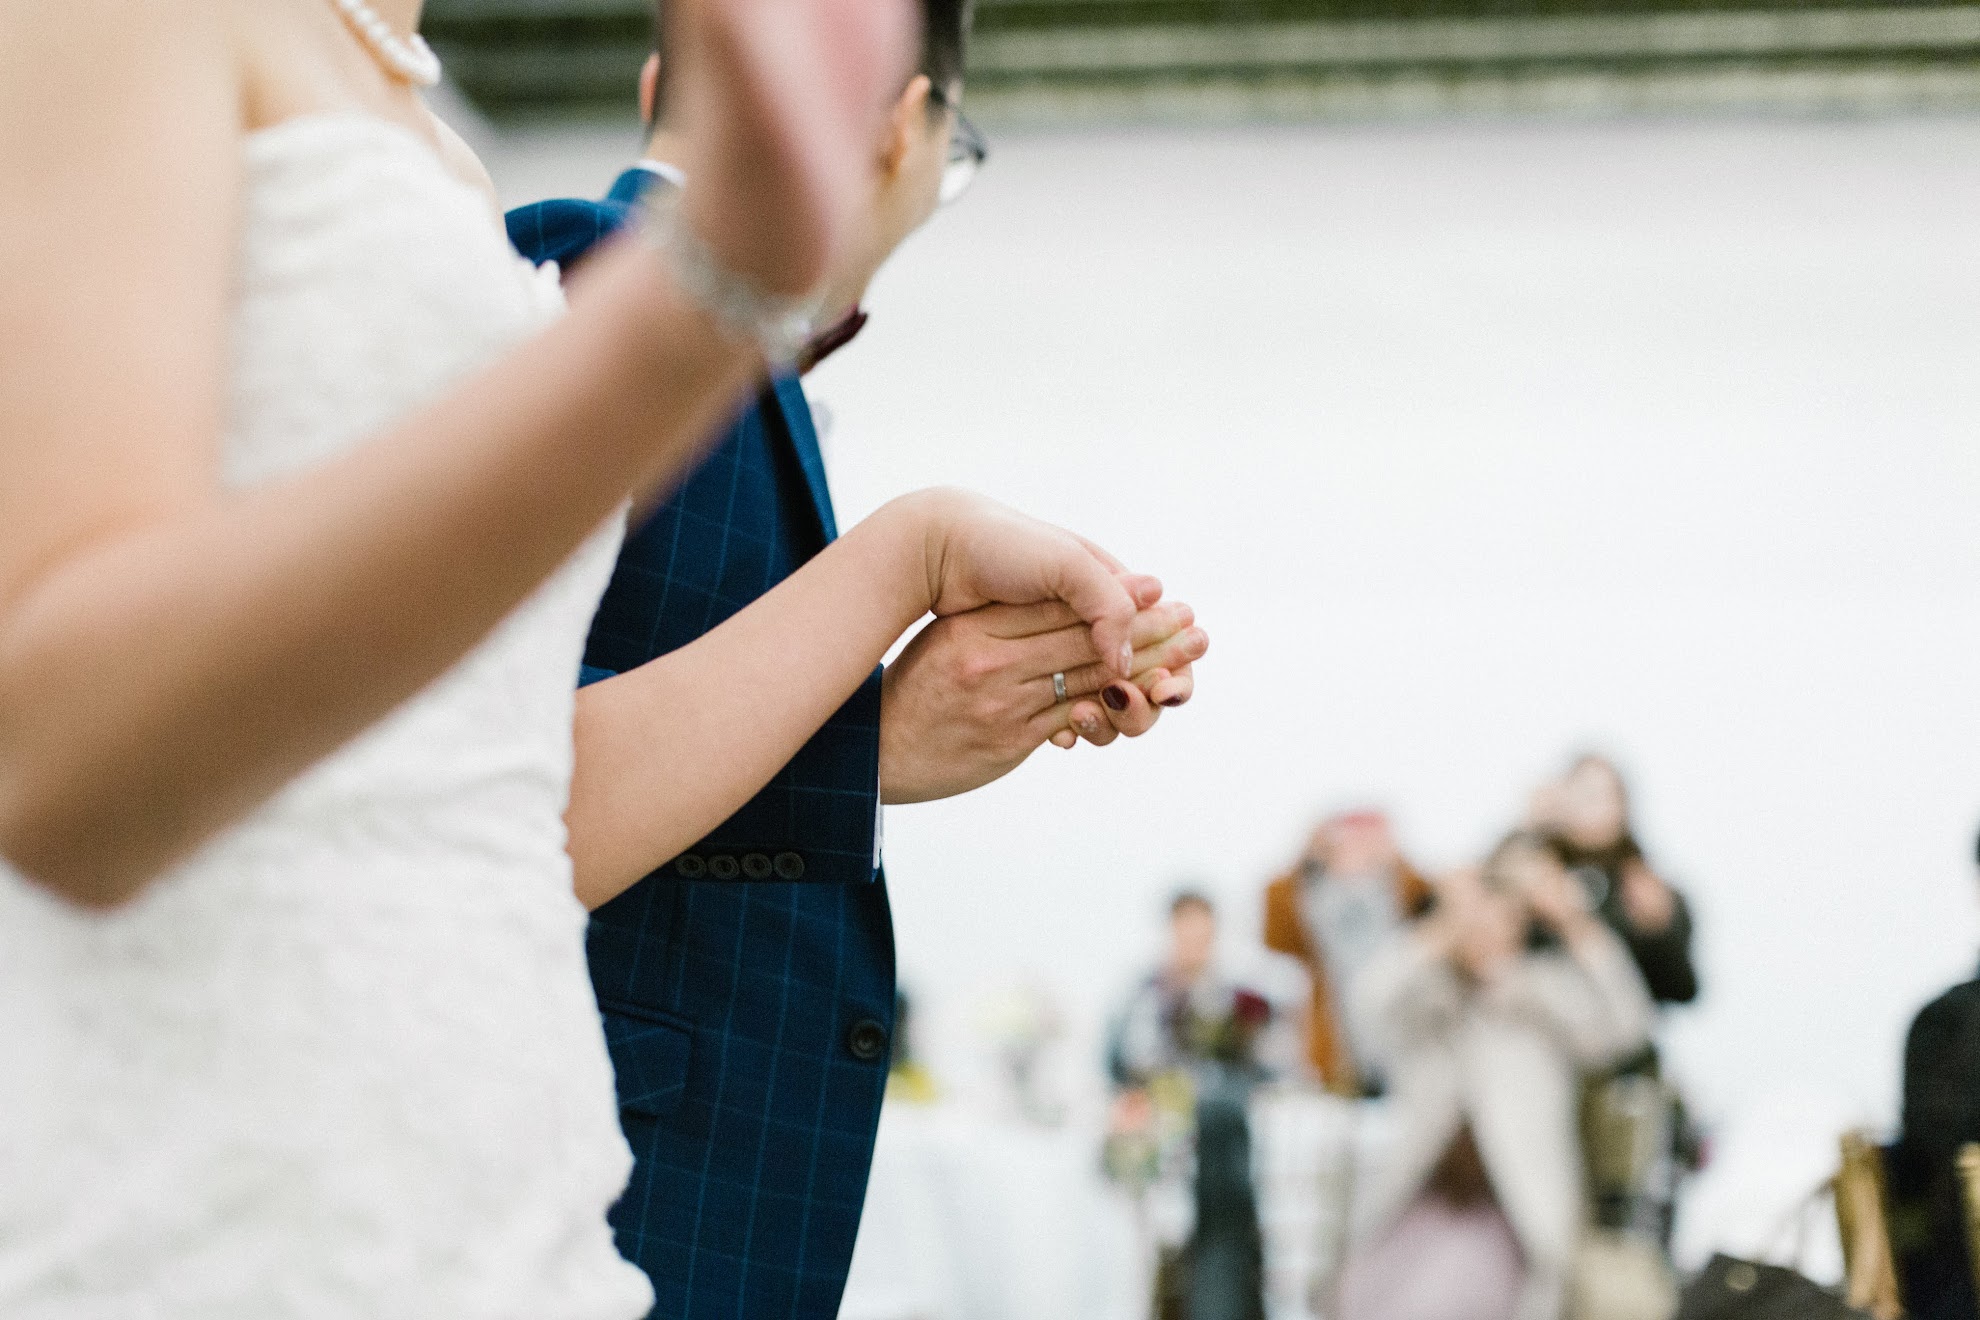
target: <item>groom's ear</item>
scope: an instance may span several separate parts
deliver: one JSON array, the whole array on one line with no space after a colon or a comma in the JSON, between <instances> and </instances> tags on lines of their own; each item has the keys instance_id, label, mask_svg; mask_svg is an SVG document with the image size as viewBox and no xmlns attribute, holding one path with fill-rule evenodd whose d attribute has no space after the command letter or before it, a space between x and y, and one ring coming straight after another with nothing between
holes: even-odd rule
<instances>
[{"instance_id":1,"label":"groom's ear","mask_svg":"<svg viewBox=\"0 0 1980 1320\"><path fill-rule=\"evenodd\" d=\"M639 106L643 121L649 129L654 128L661 68L661 58L657 51L648 56L641 70L638 85Z\"/></svg>"}]
</instances>

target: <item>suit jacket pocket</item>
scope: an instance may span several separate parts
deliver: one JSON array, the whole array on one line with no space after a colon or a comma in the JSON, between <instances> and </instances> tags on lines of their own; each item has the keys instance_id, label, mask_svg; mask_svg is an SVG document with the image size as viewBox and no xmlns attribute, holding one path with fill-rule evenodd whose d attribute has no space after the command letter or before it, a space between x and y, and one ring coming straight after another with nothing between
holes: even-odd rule
<instances>
[{"instance_id":1,"label":"suit jacket pocket","mask_svg":"<svg viewBox=\"0 0 1980 1320\"><path fill-rule=\"evenodd\" d=\"M654 1118L667 1118L677 1109L684 1095L694 1033L688 1021L657 1011L620 1006L604 1006L601 1012L621 1110Z\"/></svg>"}]
</instances>

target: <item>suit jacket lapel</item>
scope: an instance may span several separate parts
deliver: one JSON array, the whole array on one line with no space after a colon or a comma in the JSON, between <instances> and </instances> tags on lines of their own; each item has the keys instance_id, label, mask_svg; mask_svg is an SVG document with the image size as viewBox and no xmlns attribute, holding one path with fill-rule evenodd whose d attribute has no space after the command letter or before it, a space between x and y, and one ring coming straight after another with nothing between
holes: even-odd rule
<instances>
[{"instance_id":1,"label":"suit jacket lapel","mask_svg":"<svg viewBox=\"0 0 1980 1320\"><path fill-rule=\"evenodd\" d=\"M820 447L808 401L797 376L786 374L777 377L773 382L771 391L783 416L784 428L803 472L824 539L828 543L836 539L838 532Z\"/></svg>"},{"instance_id":2,"label":"suit jacket lapel","mask_svg":"<svg viewBox=\"0 0 1980 1320\"><path fill-rule=\"evenodd\" d=\"M764 400L774 399L781 415L783 433L792 447L805 480L823 539L828 543L836 539L838 532L820 448L809 404L797 376L786 374L774 378ZM668 186L663 179L646 169L634 168L623 173L615 184L607 200L630 207L637 204L644 191L650 186Z\"/></svg>"}]
</instances>

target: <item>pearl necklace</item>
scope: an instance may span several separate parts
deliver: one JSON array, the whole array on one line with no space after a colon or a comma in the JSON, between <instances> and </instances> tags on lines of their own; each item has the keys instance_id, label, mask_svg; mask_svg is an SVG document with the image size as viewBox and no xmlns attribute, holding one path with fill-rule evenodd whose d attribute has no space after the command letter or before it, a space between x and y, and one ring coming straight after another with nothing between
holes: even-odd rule
<instances>
[{"instance_id":1,"label":"pearl necklace","mask_svg":"<svg viewBox=\"0 0 1980 1320\"><path fill-rule=\"evenodd\" d=\"M366 0L332 0L351 27L363 40L386 71L404 82L421 87L433 87L441 83L442 71L440 61L422 37L416 33L401 39Z\"/></svg>"}]
</instances>

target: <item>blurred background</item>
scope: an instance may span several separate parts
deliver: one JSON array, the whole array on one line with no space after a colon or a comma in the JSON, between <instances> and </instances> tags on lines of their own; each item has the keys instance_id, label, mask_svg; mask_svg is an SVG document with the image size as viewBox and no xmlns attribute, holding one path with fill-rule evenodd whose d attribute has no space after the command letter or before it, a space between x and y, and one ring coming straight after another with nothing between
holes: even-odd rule
<instances>
[{"instance_id":1,"label":"blurred background","mask_svg":"<svg viewBox=\"0 0 1980 1320\"><path fill-rule=\"evenodd\" d=\"M1322 1304L1343 1152L1383 1149L1382 1103L1323 1099L1298 1044L1312 969L1261 944L1265 885L1298 865L1316 824L1345 810L1385 812L1403 856L1431 875L1480 859L1582 750L1615 758L1648 863L1690 903L1701 995L1659 1014L1660 1056L1707 1157L1684 1183L1671 1247L1680 1266L1783 1250L1781 1226L1835 1168L1840 1133L1895 1130L1905 1029L1921 1003L1973 974L1980 927L1973 833L1980 824L1980 445L1980 6L1573 0L980 0L966 106L992 142L983 175L882 273L864 336L813 376L842 523L920 485L959 483L1083 530L1193 604L1214 639L1195 700L1140 743L1041 754L1012 779L956 802L889 811L885 833L916 1066L886 1123L848 1317L1145 1316L1150 1272L1188 1228L1165 1228L1158 1175L1098 1174L1128 1081L1108 1067L1110 1028L1170 944L1170 897L1187 886L1215 903L1218 969L1268 1004L1251 1141L1274 1320ZM449 112L488 158L506 203L603 192L639 149L633 85L649 36L642 0L429 0L427 29L454 79ZM1833 1217L1800 1256L1824 1280L1842 1271Z\"/></svg>"}]
</instances>

